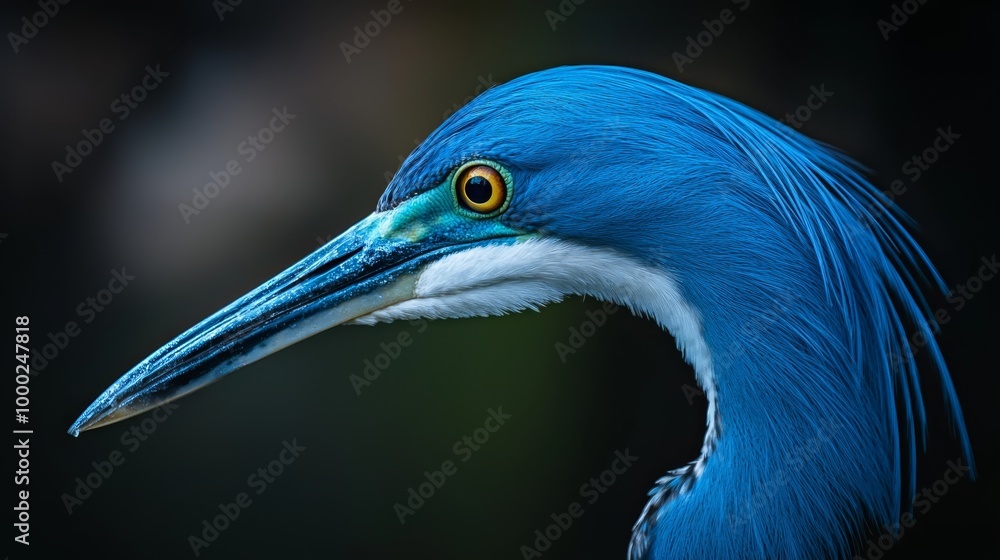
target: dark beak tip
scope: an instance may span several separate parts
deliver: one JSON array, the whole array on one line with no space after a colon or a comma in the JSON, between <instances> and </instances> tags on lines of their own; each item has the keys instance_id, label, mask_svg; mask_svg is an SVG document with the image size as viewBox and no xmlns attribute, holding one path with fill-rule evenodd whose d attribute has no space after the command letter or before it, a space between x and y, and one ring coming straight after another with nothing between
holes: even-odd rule
<instances>
[{"instance_id":1,"label":"dark beak tip","mask_svg":"<svg viewBox=\"0 0 1000 560\"><path fill-rule=\"evenodd\" d=\"M109 417L112 416L117 407L113 406L109 408L107 405L99 406L96 401L82 413L66 432L74 437L79 437L80 433L105 425Z\"/></svg>"},{"instance_id":2,"label":"dark beak tip","mask_svg":"<svg viewBox=\"0 0 1000 560\"><path fill-rule=\"evenodd\" d=\"M218 380L232 372L325 329L348 322L382 308L412 298L414 294L416 277L406 265L411 262L412 254L386 242L372 244L372 239L378 239L376 228L381 222L370 217L363 220L337 238L176 337L123 375L90 404L67 430L75 438L82 432L108 426L179 398Z\"/></svg>"},{"instance_id":3,"label":"dark beak tip","mask_svg":"<svg viewBox=\"0 0 1000 560\"><path fill-rule=\"evenodd\" d=\"M91 421L85 420L86 414L79 417L71 426L67 431L67 433L74 437L79 437L80 433L89 429Z\"/></svg>"}]
</instances>

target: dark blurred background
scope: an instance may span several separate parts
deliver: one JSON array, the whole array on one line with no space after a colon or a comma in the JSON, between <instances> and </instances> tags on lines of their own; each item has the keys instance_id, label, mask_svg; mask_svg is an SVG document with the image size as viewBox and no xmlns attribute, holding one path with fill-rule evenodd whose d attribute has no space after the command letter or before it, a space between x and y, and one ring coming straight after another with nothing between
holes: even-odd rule
<instances>
[{"instance_id":1,"label":"dark blurred background","mask_svg":"<svg viewBox=\"0 0 1000 560\"><path fill-rule=\"evenodd\" d=\"M639 458L543 555L547 558L624 558L630 530L656 478L696 457L704 430L705 403L668 335L649 322L618 312L563 363L555 348L601 304L574 298L542 312L490 319L340 328L315 336L187 398L160 424L147 415L73 439L64 430L110 382L170 338L287 266L374 209L375 201L403 157L453 110L487 85L560 64L599 63L639 67L718 92L779 118L807 103L814 87L831 93L799 130L841 148L865 164L883 189L899 178L907 188L896 200L919 224L918 236L950 286L967 281L1000 246L995 230L996 9L926 1L885 39L877 20L893 21L893 2L803 3L717 0L693 3L571 2L408 2L349 63L342 48L389 2L242 2L84 3L66 3L32 34L21 19L42 10L38 2L6 2L0 20L8 41L0 50L4 107L0 259L4 280L4 321L29 314L34 349L54 338L67 343L31 380L31 547L13 544L9 557L193 558L189 537L244 491L254 502L199 555L203 557L517 558L571 501L583 502L578 489L626 449ZM937 553L963 558L998 551L994 535L997 524L996 317L1000 281L988 282L960 310L937 294L930 303L951 313L939 336L967 416L982 477L961 480L884 555L890 559ZM458 460L453 444L482 426L490 408L502 407L512 417L402 526L392 508L446 460ZM178 208L232 159L245 160L239 145L284 107L296 117L201 211L185 220ZM937 481L959 453L941 406L939 385L927 379L930 430L917 488ZM414 341L358 396L349 380L405 330ZM672 55L728 8L737 15L681 72ZM916 180L901 167L949 126L961 136ZM306 448L260 495L247 477L279 457L285 440ZM115 126L70 173L52 167L106 118ZM98 313L84 310L122 267L135 278ZM160 71L158 82L125 112L121 95L142 84L149 68ZM107 478L94 471L116 451L124 460ZM89 476L101 485L88 494L77 486ZM68 320L80 326L76 337L60 337ZM126 435L133 426L146 440Z\"/></svg>"}]
</instances>

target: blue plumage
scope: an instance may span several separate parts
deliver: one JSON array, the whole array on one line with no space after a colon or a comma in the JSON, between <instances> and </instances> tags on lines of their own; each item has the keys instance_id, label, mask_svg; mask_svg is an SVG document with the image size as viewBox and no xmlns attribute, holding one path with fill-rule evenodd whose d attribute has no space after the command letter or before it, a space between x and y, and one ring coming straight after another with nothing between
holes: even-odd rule
<instances>
[{"instance_id":1,"label":"blue plumage","mask_svg":"<svg viewBox=\"0 0 1000 560\"><path fill-rule=\"evenodd\" d=\"M908 353L907 328L922 331L965 455L972 456L956 393L925 316L929 316L918 281L926 277L941 290L945 285L904 227L905 218L881 196L847 157L737 102L645 72L615 67L564 67L532 74L488 90L445 122L407 159L378 204L383 211L443 181L451 169L469 158L492 158L510 169L518 186L509 210L500 219L512 227L617 250L672 273L703 317L706 338L713 353L718 395L719 435L699 477L685 468L657 484L648 511L637 525L633 556L650 549L652 558L844 557L867 517L886 524L895 520L914 492L917 448L926 424L919 373L913 360L900 360Z\"/></svg>"},{"instance_id":2,"label":"blue plumage","mask_svg":"<svg viewBox=\"0 0 1000 560\"><path fill-rule=\"evenodd\" d=\"M904 226L905 217L880 196L850 159L737 102L645 72L617 67L567 67L535 73L490 89L456 112L410 155L380 200L377 211L301 261L163 346L111 385L69 429L76 433L116 422L182 396L289 345L338 324L486 315L540 307L573 292L603 297L650 315L673 334L708 397L708 426L700 457L657 481L635 526L629 549L631 559L844 558L867 520L892 524L914 493L918 450L926 425L920 373L908 354L907 328L922 334L963 451L971 465L971 449L956 394L928 322L929 311L919 290L926 282L944 290L943 282Z\"/></svg>"}]
</instances>

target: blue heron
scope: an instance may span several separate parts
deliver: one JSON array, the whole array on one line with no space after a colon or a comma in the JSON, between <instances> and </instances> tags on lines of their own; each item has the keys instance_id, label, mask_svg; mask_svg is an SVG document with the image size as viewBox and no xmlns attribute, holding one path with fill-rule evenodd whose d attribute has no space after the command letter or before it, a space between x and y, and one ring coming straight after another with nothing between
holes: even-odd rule
<instances>
[{"instance_id":1,"label":"blue heron","mask_svg":"<svg viewBox=\"0 0 1000 560\"><path fill-rule=\"evenodd\" d=\"M927 423L917 362L906 358L909 328L922 335L962 451L971 465L971 449L957 396L934 335L922 289L926 283L944 290L944 283L907 229L908 219L865 179L863 171L849 158L738 102L643 71L618 67L582 66L547 69L492 87L452 115L409 155L369 216L283 272L167 343L111 385L72 425L71 434L116 422L190 393L239 368L332 326L408 319L489 316L539 308L570 295L593 296L649 317L672 335L708 399L707 429L699 457L657 480L632 532L629 558L812 558L849 556L853 538L869 520L891 524L916 490L917 441L923 439Z\"/></svg>"}]
</instances>

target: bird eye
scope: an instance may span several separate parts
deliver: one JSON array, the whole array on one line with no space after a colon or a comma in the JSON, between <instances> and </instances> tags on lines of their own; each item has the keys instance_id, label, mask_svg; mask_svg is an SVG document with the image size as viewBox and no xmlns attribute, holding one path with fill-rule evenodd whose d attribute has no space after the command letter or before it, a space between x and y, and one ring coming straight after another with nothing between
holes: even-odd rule
<instances>
[{"instance_id":1,"label":"bird eye","mask_svg":"<svg viewBox=\"0 0 1000 560\"><path fill-rule=\"evenodd\" d=\"M474 212L481 214L489 214L501 208L507 200L507 187L505 179L498 170L488 164L474 163L460 170L456 175L455 185L457 197L462 206Z\"/></svg>"}]
</instances>

